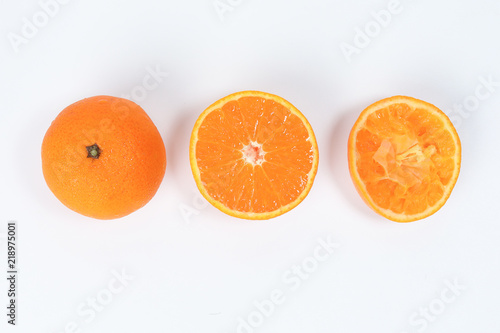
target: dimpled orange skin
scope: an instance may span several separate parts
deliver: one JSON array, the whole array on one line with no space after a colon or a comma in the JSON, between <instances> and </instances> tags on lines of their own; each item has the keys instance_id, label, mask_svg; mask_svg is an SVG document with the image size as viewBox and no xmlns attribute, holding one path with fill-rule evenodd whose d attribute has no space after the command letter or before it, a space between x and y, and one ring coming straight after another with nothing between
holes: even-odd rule
<instances>
[{"instance_id":1,"label":"dimpled orange skin","mask_svg":"<svg viewBox=\"0 0 500 333\"><path fill-rule=\"evenodd\" d=\"M96 96L81 100L65 108L52 123L45 135L42 145L42 167L44 177L49 188L60 201L69 208L83 215L98 219L116 219L127 215L142 207L152 199L161 184L166 168L166 154L163 141L155 125L143 109L132 101L110 96Z\"/></svg>"}]
</instances>

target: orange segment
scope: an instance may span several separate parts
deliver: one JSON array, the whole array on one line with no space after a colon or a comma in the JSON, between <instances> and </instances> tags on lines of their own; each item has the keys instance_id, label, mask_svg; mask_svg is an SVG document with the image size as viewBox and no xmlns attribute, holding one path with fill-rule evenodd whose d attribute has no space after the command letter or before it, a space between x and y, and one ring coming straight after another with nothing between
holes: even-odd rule
<instances>
[{"instance_id":1,"label":"orange segment","mask_svg":"<svg viewBox=\"0 0 500 333\"><path fill-rule=\"evenodd\" d=\"M280 97L271 94L255 91L245 91L230 95L218 101L205 110L198 119L193 130L190 143L190 161L195 181L202 195L215 207L232 216L249 219L268 219L282 214L294 208L306 197L312 186L318 168L318 148L312 128L304 116L291 104Z\"/></svg>"},{"instance_id":2,"label":"orange segment","mask_svg":"<svg viewBox=\"0 0 500 333\"><path fill-rule=\"evenodd\" d=\"M408 222L424 218L431 215L441 208L449 197L458 177L461 160L461 144L457 133L451 122L443 112L433 105L423 101L403 96L395 96L374 103L363 111L354 125L349 136L348 149L349 169L354 183L361 196L370 207L381 215L393 221Z\"/></svg>"}]
</instances>

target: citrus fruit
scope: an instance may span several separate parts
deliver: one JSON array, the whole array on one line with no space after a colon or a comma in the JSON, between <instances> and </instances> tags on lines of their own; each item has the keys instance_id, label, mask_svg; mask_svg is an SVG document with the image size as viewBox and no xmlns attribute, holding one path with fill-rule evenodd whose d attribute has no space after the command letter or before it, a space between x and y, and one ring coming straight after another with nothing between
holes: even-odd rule
<instances>
[{"instance_id":1,"label":"citrus fruit","mask_svg":"<svg viewBox=\"0 0 500 333\"><path fill-rule=\"evenodd\" d=\"M362 112L351 130L348 143L348 160L351 177L360 195L374 211L391 220L399 222L410 222L430 216L442 207L450 195L459 175L461 160L461 144L457 133L448 117L434 105L410 97L396 96L376 102Z\"/></svg>"},{"instance_id":2,"label":"citrus fruit","mask_svg":"<svg viewBox=\"0 0 500 333\"><path fill-rule=\"evenodd\" d=\"M60 201L69 208L83 215L99 219L112 219L125 216L144 206L155 194L164 176L166 165L166 154L162 139L156 127L142 108L133 102L125 99L108 96L96 96L81 100L65 108L54 120L45 134L42 145L42 165L44 177L49 188Z\"/></svg>"},{"instance_id":3,"label":"citrus fruit","mask_svg":"<svg viewBox=\"0 0 500 333\"><path fill-rule=\"evenodd\" d=\"M232 216L248 219L269 219L280 215L293 209L306 197L312 186L318 168L318 148L312 128L301 112L283 98L267 93L255 91L245 91L232 94L219 100L207 108L200 116L195 124L190 141L190 162L195 181L201 193L213 206Z\"/></svg>"}]
</instances>

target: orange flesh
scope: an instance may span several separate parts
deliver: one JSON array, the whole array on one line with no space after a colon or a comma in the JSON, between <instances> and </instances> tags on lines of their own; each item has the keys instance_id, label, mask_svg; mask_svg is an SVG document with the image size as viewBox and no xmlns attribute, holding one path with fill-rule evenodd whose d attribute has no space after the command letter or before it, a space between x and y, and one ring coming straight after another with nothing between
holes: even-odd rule
<instances>
[{"instance_id":1,"label":"orange flesh","mask_svg":"<svg viewBox=\"0 0 500 333\"><path fill-rule=\"evenodd\" d=\"M412 108L406 103L394 103L381 108L368 115L364 123L360 124L355 136L356 158L356 170L365 187L366 191L376 206L394 213L408 216L421 213L436 205L443 197L446 192L450 192L456 180L454 176L458 171L460 155L455 141L447 125L436 113L425 108Z\"/></svg>"},{"instance_id":2,"label":"orange flesh","mask_svg":"<svg viewBox=\"0 0 500 333\"><path fill-rule=\"evenodd\" d=\"M246 213L266 213L275 211L297 200L306 188L310 179L310 173L315 163L315 140L310 140L310 135L302 119L285 106L271 99L255 96L247 96L231 100L207 114L198 130L196 146L196 160L201 182L210 197L219 202L230 210Z\"/></svg>"}]
</instances>

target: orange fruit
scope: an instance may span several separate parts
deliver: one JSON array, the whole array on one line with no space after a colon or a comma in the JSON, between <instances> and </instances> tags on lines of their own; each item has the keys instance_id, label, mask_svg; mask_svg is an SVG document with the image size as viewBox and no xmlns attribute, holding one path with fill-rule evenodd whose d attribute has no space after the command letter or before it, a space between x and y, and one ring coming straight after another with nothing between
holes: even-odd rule
<instances>
[{"instance_id":1,"label":"orange fruit","mask_svg":"<svg viewBox=\"0 0 500 333\"><path fill-rule=\"evenodd\" d=\"M280 215L296 207L308 194L312 186L318 168L318 148L313 130L304 115L290 103L279 96L257 91L245 91L232 94L219 100L210 106L200 115L193 129L190 144L190 163L195 181L202 195L216 208L232 216L247 219L269 219Z\"/></svg>"},{"instance_id":2,"label":"orange fruit","mask_svg":"<svg viewBox=\"0 0 500 333\"><path fill-rule=\"evenodd\" d=\"M133 102L125 99L108 96L96 96L81 100L65 108L52 123L45 135L42 145L42 165L44 177L49 188L60 201L69 208L83 215L99 219L112 219L125 216L144 206L155 194L164 176L166 165L166 155L163 141L156 127L142 108Z\"/></svg>"},{"instance_id":3,"label":"orange fruit","mask_svg":"<svg viewBox=\"0 0 500 333\"><path fill-rule=\"evenodd\" d=\"M365 109L355 123L350 133L348 144L348 160L351 177L359 193L364 200L374 211L391 220L399 222L410 222L430 216L443 206L450 195L459 175L461 160L461 145L457 132L448 117L434 105L410 97L396 96L376 102Z\"/></svg>"}]
</instances>

